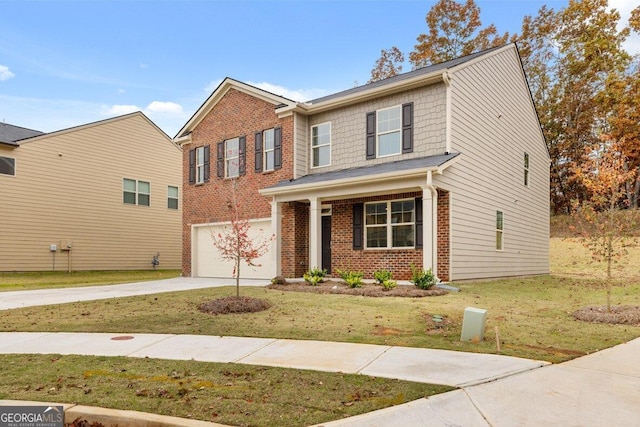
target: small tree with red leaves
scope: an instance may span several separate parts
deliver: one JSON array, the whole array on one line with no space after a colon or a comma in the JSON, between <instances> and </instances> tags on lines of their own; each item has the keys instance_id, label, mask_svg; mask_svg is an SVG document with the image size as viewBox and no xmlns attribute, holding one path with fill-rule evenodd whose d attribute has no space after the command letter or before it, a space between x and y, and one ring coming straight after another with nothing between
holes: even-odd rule
<instances>
[{"instance_id":1,"label":"small tree with red leaves","mask_svg":"<svg viewBox=\"0 0 640 427\"><path fill-rule=\"evenodd\" d=\"M211 231L211 237L214 245L222 259L234 262L233 275L236 280L236 297L239 297L240 284L240 269L242 262L246 263L250 267L258 267L261 265L256 263L258 259L268 252L274 237L273 235L268 238L252 238L249 234L251 227L249 220L241 217L236 192L236 187L237 183L234 179L231 184L231 198L228 203L231 214L230 224L223 227L222 231L217 232Z\"/></svg>"}]
</instances>

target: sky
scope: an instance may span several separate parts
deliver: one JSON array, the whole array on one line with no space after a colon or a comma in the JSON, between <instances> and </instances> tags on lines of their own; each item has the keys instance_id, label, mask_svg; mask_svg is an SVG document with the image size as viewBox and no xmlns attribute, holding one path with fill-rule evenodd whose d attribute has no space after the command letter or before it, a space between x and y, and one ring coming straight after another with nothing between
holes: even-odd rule
<instances>
[{"instance_id":1,"label":"sky","mask_svg":"<svg viewBox=\"0 0 640 427\"><path fill-rule=\"evenodd\" d=\"M177 133L225 77L230 77L297 101L306 101L366 83L381 49L397 46L407 55L414 47L418 34L426 32L425 15L437 0L270 0L253 1L189 0L97 0L0 0L0 121L45 132L52 132L140 110L172 138ZM477 0L483 25L495 24L499 32L518 33L524 16L535 16L542 5L557 10L566 7L568 0ZM636 0L610 0L609 4L628 16ZM633 53L640 53L640 38L635 38L626 48Z\"/></svg>"}]
</instances>

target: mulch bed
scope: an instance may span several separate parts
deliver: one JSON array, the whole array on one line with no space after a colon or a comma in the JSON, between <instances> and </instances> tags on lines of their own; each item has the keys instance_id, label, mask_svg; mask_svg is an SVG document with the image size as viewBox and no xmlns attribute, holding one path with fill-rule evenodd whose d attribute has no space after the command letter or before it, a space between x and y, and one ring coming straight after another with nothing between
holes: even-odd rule
<instances>
[{"instance_id":1,"label":"mulch bed","mask_svg":"<svg viewBox=\"0 0 640 427\"><path fill-rule=\"evenodd\" d=\"M205 302L198 305L198 310L205 313L214 314L252 313L265 310L271 307L271 304L267 301L258 298L229 296Z\"/></svg>"},{"instance_id":2,"label":"mulch bed","mask_svg":"<svg viewBox=\"0 0 640 427\"><path fill-rule=\"evenodd\" d=\"M351 288L343 282L335 280L327 280L316 285L311 285L305 282L288 282L285 284L270 284L266 288L277 290L285 291L306 292L322 294L342 294L372 297L406 297L415 298L446 295L448 291L439 288L433 287L427 290L420 289L412 285L399 285L395 288L390 290L385 290L381 285L369 284L365 284L360 288Z\"/></svg>"},{"instance_id":3,"label":"mulch bed","mask_svg":"<svg viewBox=\"0 0 640 427\"><path fill-rule=\"evenodd\" d=\"M606 306L593 306L585 307L574 312L573 314L574 318L578 320L596 323L621 324L631 324L636 325L640 324L640 306L622 305L620 306L612 306L610 311L608 311Z\"/></svg>"}]
</instances>

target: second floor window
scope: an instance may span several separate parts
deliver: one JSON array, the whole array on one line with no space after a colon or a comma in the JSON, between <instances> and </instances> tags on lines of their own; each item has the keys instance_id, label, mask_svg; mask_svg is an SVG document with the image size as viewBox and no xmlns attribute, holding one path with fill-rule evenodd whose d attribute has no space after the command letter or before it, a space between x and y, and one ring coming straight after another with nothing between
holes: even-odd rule
<instances>
[{"instance_id":1,"label":"second floor window","mask_svg":"<svg viewBox=\"0 0 640 427\"><path fill-rule=\"evenodd\" d=\"M401 153L401 107L398 106L378 111L377 114L377 149L378 157L382 157Z\"/></svg>"},{"instance_id":2,"label":"second floor window","mask_svg":"<svg viewBox=\"0 0 640 427\"><path fill-rule=\"evenodd\" d=\"M263 132L264 153L263 157L264 161L263 170L268 171L274 170L275 160L275 134L274 129L270 129Z\"/></svg>"},{"instance_id":3,"label":"second floor window","mask_svg":"<svg viewBox=\"0 0 640 427\"><path fill-rule=\"evenodd\" d=\"M150 206L150 183L145 181L136 181L138 180L123 178L123 203L146 206Z\"/></svg>"},{"instance_id":4,"label":"second floor window","mask_svg":"<svg viewBox=\"0 0 640 427\"><path fill-rule=\"evenodd\" d=\"M391 107L372 112L366 114L366 159L372 159L388 156L413 152L413 103L407 103L405 104Z\"/></svg>"},{"instance_id":5,"label":"second floor window","mask_svg":"<svg viewBox=\"0 0 640 427\"><path fill-rule=\"evenodd\" d=\"M167 201L167 205L168 209L173 209L177 210L178 208L178 204L179 192L178 187L174 186L168 186Z\"/></svg>"},{"instance_id":6,"label":"second floor window","mask_svg":"<svg viewBox=\"0 0 640 427\"><path fill-rule=\"evenodd\" d=\"M312 127L312 167L330 166L331 140L331 123L323 123Z\"/></svg>"},{"instance_id":7,"label":"second floor window","mask_svg":"<svg viewBox=\"0 0 640 427\"><path fill-rule=\"evenodd\" d=\"M15 159L13 158L6 157L0 156L0 174L6 175L15 176Z\"/></svg>"},{"instance_id":8,"label":"second floor window","mask_svg":"<svg viewBox=\"0 0 640 427\"><path fill-rule=\"evenodd\" d=\"M239 176L239 138L235 138L225 141L225 177L230 178Z\"/></svg>"},{"instance_id":9,"label":"second floor window","mask_svg":"<svg viewBox=\"0 0 640 427\"><path fill-rule=\"evenodd\" d=\"M205 172L204 174L205 168L205 147L197 147L196 150L196 183L200 184L205 182Z\"/></svg>"}]
</instances>

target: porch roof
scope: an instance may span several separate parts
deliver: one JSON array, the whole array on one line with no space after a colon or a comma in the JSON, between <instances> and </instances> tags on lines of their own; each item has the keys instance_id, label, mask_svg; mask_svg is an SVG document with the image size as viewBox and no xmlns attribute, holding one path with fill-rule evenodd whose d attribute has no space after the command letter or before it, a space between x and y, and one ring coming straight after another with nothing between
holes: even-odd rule
<instances>
[{"instance_id":1,"label":"porch roof","mask_svg":"<svg viewBox=\"0 0 640 427\"><path fill-rule=\"evenodd\" d=\"M274 196L302 192L307 192L317 190L326 190L330 188L375 185L376 182L386 181L388 182L400 179L410 179L417 175L423 176L429 171L440 173L457 159L460 153L448 153L439 155L416 158L384 163L363 167L343 169L329 172L306 175L300 178L281 181L274 185L260 190L260 194Z\"/></svg>"}]
</instances>

